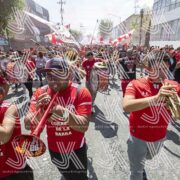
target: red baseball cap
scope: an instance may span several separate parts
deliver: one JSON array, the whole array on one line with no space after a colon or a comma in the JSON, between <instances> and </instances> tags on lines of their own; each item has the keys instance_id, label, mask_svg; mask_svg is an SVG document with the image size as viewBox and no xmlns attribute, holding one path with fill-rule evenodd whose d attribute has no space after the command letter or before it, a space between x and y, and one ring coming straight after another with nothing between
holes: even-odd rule
<instances>
[{"instance_id":1,"label":"red baseball cap","mask_svg":"<svg viewBox=\"0 0 180 180\"><path fill-rule=\"evenodd\" d=\"M7 82L5 78L1 76L0 77L0 84L6 84Z\"/></svg>"}]
</instances>

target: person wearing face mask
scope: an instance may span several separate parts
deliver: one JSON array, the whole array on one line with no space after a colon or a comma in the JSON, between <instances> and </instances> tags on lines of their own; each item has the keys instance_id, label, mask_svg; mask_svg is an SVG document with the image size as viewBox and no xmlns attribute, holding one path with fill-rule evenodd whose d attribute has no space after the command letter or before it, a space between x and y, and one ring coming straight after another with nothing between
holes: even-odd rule
<instances>
[{"instance_id":1,"label":"person wearing face mask","mask_svg":"<svg viewBox=\"0 0 180 180\"><path fill-rule=\"evenodd\" d=\"M130 134L129 138L127 142L128 150L127 149L130 165L130 172L131 170L130 180L147 180L146 172L144 171L146 159L152 159L158 153L165 139L168 125L171 120L172 120L170 111L166 103L169 97L173 98L177 98L180 94L180 88L178 83L167 79L168 75L169 67L171 64L169 55L160 55L160 52L152 52L146 56L146 60L145 67L148 73L147 76L130 82L127 87L123 101L123 107L124 111L130 113L129 122L129 128Z\"/></svg>"},{"instance_id":2,"label":"person wearing face mask","mask_svg":"<svg viewBox=\"0 0 180 180\"><path fill-rule=\"evenodd\" d=\"M21 135L21 129L20 120L18 115L18 111L16 105L5 100L7 96L9 89L9 85L5 78L1 74L0 76L0 179L3 180L24 180L24 179L28 180L32 180L34 179L32 170L26 163L26 158L21 154L16 151L14 143L17 141L13 141L16 136Z\"/></svg>"},{"instance_id":3,"label":"person wearing face mask","mask_svg":"<svg viewBox=\"0 0 180 180\"><path fill-rule=\"evenodd\" d=\"M28 113L25 119L26 129L31 129L32 132L37 125L37 123L31 121L40 108L41 112L37 117L38 122L39 121L47 108L49 102L54 96L55 93L57 96L47 118L46 130L47 134L48 147L52 162L54 163L60 172L66 180L87 180L87 150L85 137L85 133L88 129L89 122L91 117L91 111L92 101L91 96L89 92L85 87L81 87L75 84L70 81L71 75L71 71L69 66L66 61L62 58L53 58L47 62L44 70L42 71L46 73L46 76L48 85L37 89L32 97L31 102Z\"/></svg>"}]
</instances>

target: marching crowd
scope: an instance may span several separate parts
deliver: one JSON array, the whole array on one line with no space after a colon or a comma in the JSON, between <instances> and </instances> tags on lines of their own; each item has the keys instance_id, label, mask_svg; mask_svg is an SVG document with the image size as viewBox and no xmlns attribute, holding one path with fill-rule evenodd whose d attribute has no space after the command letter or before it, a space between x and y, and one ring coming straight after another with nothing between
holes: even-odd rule
<instances>
[{"instance_id":1,"label":"marching crowd","mask_svg":"<svg viewBox=\"0 0 180 180\"><path fill-rule=\"evenodd\" d=\"M175 119L179 119L178 112L174 114L172 110L167 104L170 98L176 102L179 98L180 94L180 48L175 49L172 47L165 46L164 48L154 47L149 48L133 46L129 47L123 46L116 47L106 46L90 46L82 47L81 50L75 48L54 46L45 48L45 52L38 51L35 47L28 50L20 51L11 50L7 52L0 51L0 139L0 179L5 180L26 180L33 180L33 171L26 162L27 154L18 152L16 147L22 146L16 144L17 136L21 135L21 125L17 107L15 104L7 102L6 98L11 84L24 84L28 90L30 99L28 112L25 116L24 122L26 129L32 132L36 129L44 114L48 115L45 117L48 148L51 160L66 180L87 180L87 146L85 137L85 133L88 129L92 113L96 114L94 107L97 94L99 90L106 91L108 86L108 80L113 78L117 73L123 93L123 108L125 112L130 113L129 118L129 129L130 135L127 141L127 151L130 167L130 180L147 180L145 168L145 161L152 158L157 154L159 150L152 153L150 148L156 148L165 141L168 124ZM21 64L20 72L23 68L27 73L20 75L16 73L18 63ZM33 92L33 81L40 80L40 87ZM107 78L101 78L103 71L107 76ZM142 77L136 78L138 70ZM180 108L180 102L177 102L177 109ZM53 98L52 107L48 108ZM85 88L82 81L85 77ZM42 80L46 78L46 85ZM73 157L68 159L68 163L66 157ZM38 147L37 143L32 142Z\"/></svg>"}]
</instances>

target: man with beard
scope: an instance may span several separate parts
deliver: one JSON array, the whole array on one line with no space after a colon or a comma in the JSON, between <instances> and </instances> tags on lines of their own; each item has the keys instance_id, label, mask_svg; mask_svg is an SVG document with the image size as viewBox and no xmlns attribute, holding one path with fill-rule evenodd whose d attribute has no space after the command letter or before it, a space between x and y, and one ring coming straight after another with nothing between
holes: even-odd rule
<instances>
[{"instance_id":1,"label":"man with beard","mask_svg":"<svg viewBox=\"0 0 180 180\"><path fill-rule=\"evenodd\" d=\"M87 131L91 115L91 108L92 103L91 96L88 90L84 87L80 88L77 84L73 84L70 80L71 74L69 67L67 63L64 59L60 58L53 58L47 62L44 70L43 70L46 74L48 85L40 88L36 90L32 97L30 106L29 111L25 119L26 128L33 130L37 125L36 123L31 121L40 108L41 112L37 117L38 122L39 121L47 108L50 101L56 93L57 97L54 101L54 104L49 113L46 126L48 145L50 155L52 161L66 180L87 180L87 149L85 137L85 132Z\"/></svg>"}]
</instances>

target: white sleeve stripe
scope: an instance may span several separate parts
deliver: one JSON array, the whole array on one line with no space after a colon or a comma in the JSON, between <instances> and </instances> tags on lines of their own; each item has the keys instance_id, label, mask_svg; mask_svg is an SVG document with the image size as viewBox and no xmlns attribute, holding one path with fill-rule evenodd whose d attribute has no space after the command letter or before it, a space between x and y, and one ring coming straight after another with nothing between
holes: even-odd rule
<instances>
[{"instance_id":1,"label":"white sleeve stripe","mask_svg":"<svg viewBox=\"0 0 180 180\"><path fill-rule=\"evenodd\" d=\"M86 102L79 104L79 106L86 105L92 105L92 102Z\"/></svg>"},{"instance_id":2,"label":"white sleeve stripe","mask_svg":"<svg viewBox=\"0 0 180 180\"><path fill-rule=\"evenodd\" d=\"M83 147L83 146L85 142L85 138L84 135L80 145L80 148Z\"/></svg>"}]
</instances>

